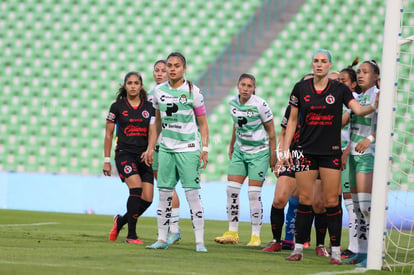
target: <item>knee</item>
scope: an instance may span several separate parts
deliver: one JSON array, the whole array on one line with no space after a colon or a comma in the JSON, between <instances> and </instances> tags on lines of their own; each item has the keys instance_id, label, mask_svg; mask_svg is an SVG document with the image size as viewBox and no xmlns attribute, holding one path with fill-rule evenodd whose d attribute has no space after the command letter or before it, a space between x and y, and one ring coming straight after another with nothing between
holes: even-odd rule
<instances>
[{"instance_id":1,"label":"knee","mask_svg":"<svg viewBox=\"0 0 414 275\"><path fill-rule=\"evenodd\" d=\"M288 201L288 200L289 199L282 196L276 196L272 203L273 207L278 208L276 209L281 209L285 207Z\"/></svg>"}]
</instances>

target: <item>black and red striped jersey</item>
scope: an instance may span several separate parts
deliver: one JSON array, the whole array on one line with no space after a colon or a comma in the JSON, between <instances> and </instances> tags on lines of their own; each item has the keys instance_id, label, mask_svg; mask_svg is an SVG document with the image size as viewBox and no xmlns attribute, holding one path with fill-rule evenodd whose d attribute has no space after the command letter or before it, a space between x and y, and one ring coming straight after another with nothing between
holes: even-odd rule
<instances>
[{"instance_id":1,"label":"black and red striped jersey","mask_svg":"<svg viewBox=\"0 0 414 275\"><path fill-rule=\"evenodd\" d=\"M347 86L337 81L329 80L327 85L323 91L316 91L313 84L313 79L309 79L297 83L292 92L289 100L289 104L294 107L299 108L299 112L301 116L301 124L298 147L306 154L323 155L328 155L341 154L341 139L342 117L342 111L343 105L349 106L350 102L355 99Z\"/></svg>"},{"instance_id":2,"label":"black and red striped jersey","mask_svg":"<svg viewBox=\"0 0 414 275\"><path fill-rule=\"evenodd\" d=\"M116 150L122 150L134 153L140 153L146 150L148 143L148 137L149 125L155 121L155 110L149 101L142 101L138 107L134 107L130 105L126 98L121 98L112 104L106 120L113 123L116 123L116 127L117 145Z\"/></svg>"}]
</instances>

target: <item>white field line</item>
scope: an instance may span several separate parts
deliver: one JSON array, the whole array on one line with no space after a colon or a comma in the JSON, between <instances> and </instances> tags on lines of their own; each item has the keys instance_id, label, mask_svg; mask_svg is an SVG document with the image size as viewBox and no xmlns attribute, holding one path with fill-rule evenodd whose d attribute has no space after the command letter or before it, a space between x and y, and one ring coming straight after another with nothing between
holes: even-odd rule
<instances>
[{"instance_id":1,"label":"white field line","mask_svg":"<svg viewBox=\"0 0 414 275\"><path fill-rule=\"evenodd\" d=\"M345 274L353 274L364 273L368 271L366 268L362 268L363 267L359 268L355 268L354 270L348 270L333 272L322 272L318 273L308 274L306 275L328 275Z\"/></svg>"},{"instance_id":2,"label":"white field line","mask_svg":"<svg viewBox=\"0 0 414 275\"><path fill-rule=\"evenodd\" d=\"M56 222L42 222L40 223L24 224L0 224L0 227L21 227L34 226L38 226L49 225L60 224Z\"/></svg>"},{"instance_id":3,"label":"white field line","mask_svg":"<svg viewBox=\"0 0 414 275\"><path fill-rule=\"evenodd\" d=\"M110 267L88 266L72 265L66 264L50 263L28 262L9 261L5 260L0 260L0 264L19 265L40 266L45 267L68 268L84 269L93 270L104 270L108 271L112 269ZM124 271L125 272L129 272L137 274L146 273L152 273L175 274L198 275L200 275L204 273L190 272L177 272L156 270L136 269L131 269L131 268L119 270L117 267L116 272Z\"/></svg>"}]
</instances>

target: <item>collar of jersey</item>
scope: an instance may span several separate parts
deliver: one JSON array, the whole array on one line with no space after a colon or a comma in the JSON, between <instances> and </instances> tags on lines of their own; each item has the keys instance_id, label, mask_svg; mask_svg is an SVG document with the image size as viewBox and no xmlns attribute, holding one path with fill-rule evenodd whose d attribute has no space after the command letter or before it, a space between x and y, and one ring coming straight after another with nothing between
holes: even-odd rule
<instances>
[{"instance_id":1,"label":"collar of jersey","mask_svg":"<svg viewBox=\"0 0 414 275\"><path fill-rule=\"evenodd\" d=\"M187 82L185 78L184 81L182 85L180 87L176 88L171 87L171 85L170 85L168 80L167 82L168 88L171 89L176 90L180 90L183 86L187 84Z\"/></svg>"}]
</instances>

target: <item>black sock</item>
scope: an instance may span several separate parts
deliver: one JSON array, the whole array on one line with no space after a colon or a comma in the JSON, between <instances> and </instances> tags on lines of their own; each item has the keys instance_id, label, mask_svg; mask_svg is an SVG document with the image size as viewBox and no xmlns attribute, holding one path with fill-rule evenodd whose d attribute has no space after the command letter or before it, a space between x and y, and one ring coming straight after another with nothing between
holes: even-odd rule
<instances>
[{"instance_id":1,"label":"black sock","mask_svg":"<svg viewBox=\"0 0 414 275\"><path fill-rule=\"evenodd\" d=\"M148 201L144 200L141 198L139 198L139 205L137 213L138 217L140 217L152 203L152 201Z\"/></svg>"},{"instance_id":2,"label":"black sock","mask_svg":"<svg viewBox=\"0 0 414 275\"><path fill-rule=\"evenodd\" d=\"M340 246L341 239L342 225L342 221L341 208L339 204L337 206L333 207L327 207L326 210L327 210L326 215L326 221L328 225L328 230L329 230L331 246Z\"/></svg>"},{"instance_id":3,"label":"black sock","mask_svg":"<svg viewBox=\"0 0 414 275\"><path fill-rule=\"evenodd\" d=\"M313 217L312 210L312 206L310 205L304 205L299 203L296 214L295 231L296 243L300 244L304 244L309 239L311 230Z\"/></svg>"},{"instance_id":4,"label":"black sock","mask_svg":"<svg viewBox=\"0 0 414 275\"><path fill-rule=\"evenodd\" d=\"M142 192L142 188L133 188L129 190L130 194L130 195L127 202L127 215L126 213L128 224L128 233L127 238L132 239L137 239L136 229L136 225L138 217L138 214L137 214L139 206L139 202L141 197Z\"/></svg>"},{"instance_id":5,"label":"black sock","mask_svg":"<svg viewBox=\"0 0 414 275\"><path fill-rule=\"evenodd\" d=\"M272 206L271 211L270 222L271 220L271 228L273 236L273 239L277 240L275 241L277 242L281 242L281 238L282 230L284 222L284 209L279 209Z\"/></svg>"},{"instance_id":6,"label":"black sock","mask_svg":"<svg viewBox=\"0 0 414 275\"><path fill-rule=\"evenodd\" d=\"M327 226L326 211L325 213L315 214L315 223L316 241L316 245L324 245L325 241L325 238L327 230Z\"/></svg>"}]
</instances>

